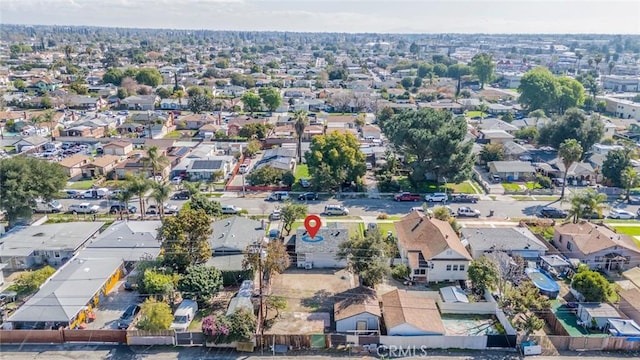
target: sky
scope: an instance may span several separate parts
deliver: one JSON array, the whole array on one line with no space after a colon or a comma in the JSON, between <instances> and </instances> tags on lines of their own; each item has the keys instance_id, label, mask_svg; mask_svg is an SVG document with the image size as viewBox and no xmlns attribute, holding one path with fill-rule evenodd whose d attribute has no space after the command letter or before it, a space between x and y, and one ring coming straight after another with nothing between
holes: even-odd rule
<instances>
[{"instance_id":1,"label":"sky","mask_svg":"<svg viewBox=\"0 0 640 360\"><path fill-rule=\"evenodd\" d=\"M207 29L214 30L268 30L301 32L402 33L575 33L640 34L640 0L504 0L498 1L474 0L242 0L0 0L0 23L9 24L80 25L147 28Z\"/></svg>"}]
</instances>

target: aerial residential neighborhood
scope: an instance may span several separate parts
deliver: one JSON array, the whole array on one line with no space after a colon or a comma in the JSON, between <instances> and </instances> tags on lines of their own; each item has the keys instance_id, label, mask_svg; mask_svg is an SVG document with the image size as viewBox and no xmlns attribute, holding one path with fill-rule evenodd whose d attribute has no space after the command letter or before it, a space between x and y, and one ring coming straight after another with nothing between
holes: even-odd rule
<instances>
[{"instance_id":1,"label":"aerial residential neighborhood","mask_svg":"<svg viewBox=\"0 0 640 360\"><path fill-rule=\"evenodd\" d=\"M450 349L501 358L609 352L626 356L640 352L640 41L639 35L536 34L438 34L177 30L114 27L2 24L0 35L0 345L103 344L140 349L176 352L197 347L229 356L304 356L332 354L365 358L421 357Z\"/></svg>"}]
</instances>

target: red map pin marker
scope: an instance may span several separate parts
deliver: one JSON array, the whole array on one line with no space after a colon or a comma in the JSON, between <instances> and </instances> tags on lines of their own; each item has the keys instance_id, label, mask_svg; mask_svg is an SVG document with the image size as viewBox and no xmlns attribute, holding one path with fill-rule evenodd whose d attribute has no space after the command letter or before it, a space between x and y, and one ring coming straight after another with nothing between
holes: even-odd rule
<instances>
[{"instance_id":1,"label":"red map pin marker","mask_svg":"<svg viewBox=\"0 0 640 360\"><path fill-rule=\"evenodd\" d=\"M316 215L309 215L305 218L304 223L305 228L311 237L311 238L315 238L315 236L322 225L320 217Z\"/></svg>"}]
</instances>

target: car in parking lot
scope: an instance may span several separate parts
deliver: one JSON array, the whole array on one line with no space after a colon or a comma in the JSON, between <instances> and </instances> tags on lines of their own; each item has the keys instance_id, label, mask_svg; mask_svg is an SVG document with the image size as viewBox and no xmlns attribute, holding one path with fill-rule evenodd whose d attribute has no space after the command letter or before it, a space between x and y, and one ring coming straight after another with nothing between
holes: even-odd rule
<instances>
[{"instance_id":1,"label":"car in parking lot","mask_svg":"<svg viewBox=\"0 0 640 360\"><path fill-rule=\"evenodd\" d=\"M318 197L316 193L312 192L306 192L308 193L304 193L298 196L298 198L300 201L311 200L318 200Z\"/></svg>"},{"instance_id":2,"label":"car in parking lot","mask_svg":"<svg viewBox=\"0 0 640 360\"><path fill-rule=\"evenodd\" d=\"M564 210L552 207L543 207L540 211L540 216L546 218L563 219L567 217L568 213Z\"/></svg>"},{"instance_id":3,"label":"car in parking lot","mask_svg":"<svg viewBox=\"0 0 640 360\"><path fill-rule=\"evenodd\" d=\"M608 218L615 219L627 219L625 220L631 219L635 219L637 215L633 213L622 209L613 209L609 214Z\"/></svg>"},{"instance_id":4,"label":"car in parking lot","mask_svg":"<svg viewBox=\"0 0 640 360\"><path fill-rule=\"evenodd\" d=\"M427 194L425 197L425 201L430 202L446 202L448 199L448 197L446 193L430 193L432 194Z\"/></svg>"},{"instance_id":5,"label":"car in parking lot","mask_svg":"<svg viewBox=\"0 0 640 360\"><path fill-rule=\"evenodd\" d=\"M127 329L131 324L140 310L140 306L137 304L133 304L129 306L128 306L121 316L118 322L118 329Z\"/></svg>"}]
</instances>

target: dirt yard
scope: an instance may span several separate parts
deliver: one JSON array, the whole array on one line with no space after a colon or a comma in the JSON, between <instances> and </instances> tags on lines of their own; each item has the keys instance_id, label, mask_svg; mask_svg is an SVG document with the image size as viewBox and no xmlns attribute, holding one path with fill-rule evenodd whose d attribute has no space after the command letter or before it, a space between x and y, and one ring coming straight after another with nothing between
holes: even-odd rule
<instances>
[{"instance_id":1,"label":"dirt yard","mask_svg":"<svg viewBox=\"0 0 640 360\"><path fill-rule=\"evenodd\" d=\"M303 334L322 333L326 327L330 326L334 303L338 300L342 299L343 293L357 286L358 279L344 270L316 270L290 270L278 276L271 286L271 294L287 298L287 308L265 333L282 334Z\"/></svg>"}]
</instances>

